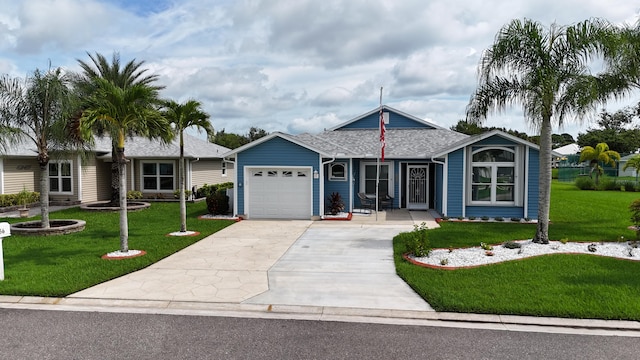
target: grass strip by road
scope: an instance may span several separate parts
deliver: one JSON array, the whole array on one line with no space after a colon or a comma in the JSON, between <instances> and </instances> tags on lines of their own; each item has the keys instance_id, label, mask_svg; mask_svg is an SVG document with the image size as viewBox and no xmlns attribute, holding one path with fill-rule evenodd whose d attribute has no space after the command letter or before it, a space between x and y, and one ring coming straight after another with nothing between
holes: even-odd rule
<instances>
[{"instance_id":1,"label":"grass strip by road","mask_svg":"<svg viewBox=\"0 0 640 360\"><path fill-rule=\"evenodd\" d=\"M232 224L231 220L197 220L198 216L207 213L206 202L187 203L187 230L201 232L196 236L166 236L172 232L178 231L180 227L179 214L179 203L153 203L149 209L129 213L129 248L148 252L144 256L122 260L102 260L102 255L119 249L119 216L117 212L89 212L74 208L50 213L51 219L80 219L86 221L86 228L82 232L60 236L27 236L13 235L3 240L5 271L5 280L0 282L0 294L6 295L65 296L94 285L146 267ZM22 219L2 219L2 221L18 222Z\"/></svg>"},{"instance_id":2,"label":"grass strip by road","mask_svg":"<svg viewBox=\"0 0 640 360\"><path fill-rule=\"evenodd\" d=\"M640 296L640 262L586 255L557 254L479 267L471 269L441 270L418 267L403 260L401 254L407 250L401 235L394 239L394 254L397 273L438 311L586 318L640 320L640 304L637 300ZM552 240L568 239L572 241L618 241L622 235L627 239L635 237L634 232L627 229L630 224L628 205L640 195L636 193L593 191L581 191L568 184L553 182L552 195L550 236ZM477 223L445 222L440 229L428 230L430 245L437 248L478 246L481 242L497 244L510 240L531 238L535 232L535 225L504 223Z\"/></svg>"}]
</instances>

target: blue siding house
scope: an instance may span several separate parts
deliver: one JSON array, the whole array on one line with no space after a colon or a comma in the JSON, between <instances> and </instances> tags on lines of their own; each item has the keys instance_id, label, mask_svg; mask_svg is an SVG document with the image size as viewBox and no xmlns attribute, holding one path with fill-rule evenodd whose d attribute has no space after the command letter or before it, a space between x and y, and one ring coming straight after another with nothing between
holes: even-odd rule
<instances>
[{"instance_id":1,"label":"blue siding house","mask_svg":"<svg viewBox=\"0 0 640 360\"><path fill-rule=\"evenodd\" d=\"M539 149L536 145L500 131L493 131L475 136L469 136L439 126L384 105L382 111L378 108L319 134L303 134L293 135L276 132L224 154L225 161L233 163L235 170L235 202L237 215L252 218L321 219L329 210L328 197L336 192L342 197L347 213L363 208L359 195L374 198L385 199L384 209L403 208L414 210L435 210L443 216L456 217L483 216L513 218L535 218L537 214ZM379 162L381 111L385 127L385 157L383 162Z\"/></svg>"}]
</instances>

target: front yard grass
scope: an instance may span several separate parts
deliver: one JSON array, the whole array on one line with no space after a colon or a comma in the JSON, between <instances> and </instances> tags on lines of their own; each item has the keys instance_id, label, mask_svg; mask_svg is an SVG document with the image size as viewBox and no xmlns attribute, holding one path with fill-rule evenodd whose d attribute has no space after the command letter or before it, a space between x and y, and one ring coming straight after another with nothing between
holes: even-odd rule
<instances>
[{"instance_id":1,"label":"front yard grass","mask_svg":"<svg viewBox=\"0 0 640 360\"><path fill-rule=\"evenodd\" d=\"M394 241L394 253L397 273L438 311L586 318L640 320L640 276L640 262L587 255L558 254L538 257L469 269L439 270L415 266L403 260L401 255L407 249L399 235ZM580 191L571 184L553 182L552 189L550 236L552 240L568 239L572 241L618 241L622 235L626 239L635 238L635 233L627 228L631 224L628 206L635 199L640 197L638 193L602 191ZM428 231L430 244L435 248L478 246L482 242L490 244L498 244L508 240L529 239L535 234L535 225L504 223L479 223L445 222L440 224L441 228Z\"/></svg>"},{"instance_id":2,"label":"front yard grass","mask_svg":"<svg viewBox=\"0 0 640 360\"><path fill-rule=\"evenodd\" d=\"M129 249L146 250L146 255L140 257L123 260L102 260L102 255L119 249L119 216L117 212L89 212L74 208L50 213L51 219L80 219L86 221L86 228L82 232L60 236L27 236L13 235L3 240L5 271L5 280L0 282L0 294L7 295L65 296L94 285L146 267L164 258L233 223L229 220L197 220L198 216L207 213L206 202L187 203L187 230L200 232L199 236L165 236L180 229L179 210L179 203L153 203L150 208L141 211L129 213ZM0 221L16 222L24 221L20 219L0 219Z\"/></svg>"}]
</instances>

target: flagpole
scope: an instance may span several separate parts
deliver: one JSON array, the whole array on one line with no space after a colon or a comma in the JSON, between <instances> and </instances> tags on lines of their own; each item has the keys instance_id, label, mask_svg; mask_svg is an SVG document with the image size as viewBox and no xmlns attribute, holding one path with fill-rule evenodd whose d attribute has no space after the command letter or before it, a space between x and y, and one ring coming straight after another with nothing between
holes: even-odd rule
<instances>
[{"instance_id":1,"label":"flagpole","mask_svg":"<svg viewBox=\"0 0 640 360\"><path fill-rule=\"evenodd\" d=\"M378 221L379 201L379 192L380 170L380 157L382 154L382 148L381 144L377 144L380 148L377 157L377 162L376 185L376 192L375 196L376 206L376 222ZM382 93L383 87L380 87L380 96L379 107L380 105L378 124L378 135L380 136L382 130L381 126L382 126L383 117L382 100ZM377 140L380 142L380 138Z\"/></svg>"}]
</instances>

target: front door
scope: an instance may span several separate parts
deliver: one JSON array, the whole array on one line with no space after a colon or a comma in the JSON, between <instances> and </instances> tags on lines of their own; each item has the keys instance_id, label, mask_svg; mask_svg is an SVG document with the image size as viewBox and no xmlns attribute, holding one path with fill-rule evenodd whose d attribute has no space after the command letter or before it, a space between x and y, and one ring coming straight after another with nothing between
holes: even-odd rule
<instances>
[{"instance_id":1,"label":"front door","mask_svg":"<svg viewBox=\"0 0 640 360\"><path fill-rule=\"evenodd\" d=\"M428 165L407 165L407 209L412 210L427 210L428 208Z\"/></svg>"}]
</instances>

